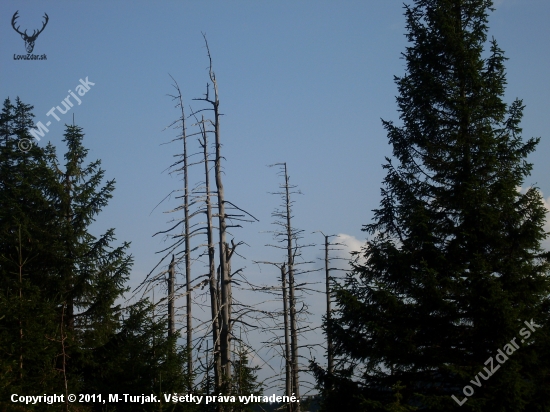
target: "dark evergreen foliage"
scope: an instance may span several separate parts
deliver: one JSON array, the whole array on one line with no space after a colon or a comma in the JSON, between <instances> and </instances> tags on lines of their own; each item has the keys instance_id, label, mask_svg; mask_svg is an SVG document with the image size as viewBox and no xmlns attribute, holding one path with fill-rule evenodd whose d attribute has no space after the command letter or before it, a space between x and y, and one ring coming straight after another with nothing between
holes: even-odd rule
<instances>
[{"instance_id":1,"label":"dark evergreen foliage","mask_svg":"<svg viewBox=\"0 0 550 412\"><path fill-rule=\"evenodd\" d=\"M105 345L94 349L93 362L83 375L88 377L88 386L93 393L101 393L104 398L113 393L135 395L156 395L161 405L153 403L139 406L140 410L152 410L189 411L199 410L196 404L166 403L163 394L183 393L191 378L185 369L187 352L183 350L174 350L179 333L166 339L167 323L166 317L160 318L154 316L154 306L146 300L142 300L125 310L126 315L121 327L109 340ZM136 411L136 404L119 402L113 410L120 411ZM103 410L103 405L95 405L97 411Z\"/></svg>"},{"instance_id":2,"label":"dark evergreen foliage","mask_svg":"<svg viewBox=\"0 0 550 412\"><path fill-rule=\"evenodd\" d=\"M340 370L331 378L317 368L320 385L333 390L325 390L326 410L335 410L343 400L350 410L397 410L394 386L401 382L399 403L428 411L549 411L548 295L550 290L548 254L539 247L544 238L545 209L536 187L519 192L532 168L526 159L540 139L522 140L519 125L524 107L519 99L508 106L503 100L505 84L504 55L494 39L487 44L487 17L492 5L488 0L416 0L412 6L405 6L409 45L405 53L406 75L395 78L399 93L397 99L402 125L384 121L395 160L387 159L380 209L376 209L374 221L363 228L371 237L342 287L334 284L337 307L334 320L327 326L335 340L335 352L340 359ZM481 379L481 388L469 383L485 366L487 359L508 344L530 320L542 326L487 380ZM476 392L460 407L451 395L463 400L463 386L470 385Z\"/></svg>"},{"instance_id":3,"label":"dark evergreen foliage","mask_svg":"<svg viewBox=\"0 0 550 412\"><path fill-rule=\"evenodd\" d=\"M241 346L237 352L233 367L233 388L232 392L236 397L253 395L258 396L263 395L263 385L256 380L258 380L257 375L258 367L249 366L249 362L248 352L245 347ZM233 412L237 412L254 411L254 408L257 403L250 402L246 404L238 402L234 405Z\"/></svg>"},{"instance_id":4,"label":"dark evergreen foliage","mask_svg":"<svg viewBox=\"0 0 550 412\"><path fill-rule=\"evenodd\" d=\"M166 338L166 318L154 316L154 306L143 300L123 309L116 301L121 301L133 259L127 252L128 242L113 248L114 228L97 237L91 234L90 227L113 194L114 180L103 183L104 174L99 161L86 164L87 149L82 145L83 133L79 126L66 126L64 141L67 147L64 165L60 165L53 146L34 145L28 152L21 151L18 144L22 139L32 139L27 130L33 126L32 106L25 105L17 98L15 106L6 98L0 118L0 407L13 407L9 402L4 404L12 393L32 395L76 393L101 394L115 393L144 394L167 392L182 392L190 378L183 367L185 351L176 346L177 335ZM104 405L96 404L71 405L72 410L104 410ZM35 410L65 410L64 404L48 405L43 403L34 406ZM134 410L135 405L122 403L108 406L113 410ZM186 406L163 405L165 410L195 410ZM150 410L158 410L158 404L148 404Z\"/></svg>"},{"instance_id":5,"label":"dark evergreen foliage","mask_svg":"<svg viewBox=\"0 0 550 412\"><path fill-rule=\"evenodd\" d=\"M59 353L59 345L55 342L59 336L59 323L55 297L48 293L48 279L55 275L58 256L54 246L57 242L55 232L57 212L50 201L52 187L55 183L54 177L47 165L44 151L35 146L28 152L21 151L18 146L20 139L32 139L27 130L32 124L32 106L26 105L16 98L15 106L6 98L0 117L0 354L0 399L6 399L7 394L15 393L38 394L45 389L52 391L62 389L59 373L51 366Z\"/></svg>"}]
</instances>

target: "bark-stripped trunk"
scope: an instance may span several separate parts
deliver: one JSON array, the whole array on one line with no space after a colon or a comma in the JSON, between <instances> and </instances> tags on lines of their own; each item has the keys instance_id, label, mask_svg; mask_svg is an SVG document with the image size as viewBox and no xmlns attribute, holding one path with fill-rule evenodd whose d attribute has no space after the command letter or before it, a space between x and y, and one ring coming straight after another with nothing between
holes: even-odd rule
<instances>
[{"instance_id":1,"label":"bark-stripped trunk","mask_svg":"<svg viewBox=\"0 0 550 412\"><path fill-rule=\"evenodd\" d=\"M227 242L225 245L226 257L227 277L229 280L227 284L228 313L228 332L230 341L231 343L232 329L232 296L231 273L231 259L235 246L232 247L231 248Z\"/></svg>"},{"instance_id":2,"label":"bark-stripped trunk","mask_svg":"<svg viewBox=\"0 0 550 412\"><path fill-rule=\"evenodd\" d=\"M176 89L178 93L176 97L179 101L179 105L181 112L181 120L183 151L182 168L184 184L183 206L184 216L184 234L183 232L185 247L185 270L186 292L186 335L187 357L187 369L190 376L193 371L192 346L192 297L191 274L190 243L189 201L188 174L187 133L186 135L185 113L182 94L178 84L174 79ZM192 390L192 383L190 379L188 390Z\"/></svg>"},{"instance_id":3,"label":"bark-stripped trunk","mask_svg":"<svg viewBox=\"0 0 550 412\"><path fill-rule=\"evenodd\" d=\"M287 260L289 280L289 293L290 315L291 345L292 380L292 391L298 400L300 396L299 385L298 362L297 322L296 315L296 307L294 269L293 236L291 222L291 208L289 180L286 163L284 163L285 187L286 218L287 240ZM296 412L300 412L300 405L298 402L293 404L293 408Z\"/></svg>"},{"instance_id":4,"label":"bark-stripped trunk","mask_svg":"<svg viewBox=\"0 0 550 412\"><path fill-rule=\"evenodd\" d=\"M182 132L183 150L183 166L184 192L184 228L185 250L185 266L186 288L186 341L188 353L187 365L189 374L192 374L193 369L192 352L192 316L191 273L190 250L189 198L188 181L188 166L187 143L187 139L185 123L185 115L182 96L178 88L179 96L179 103L181 111ZM187 388L191 391L191 387Z\"/></svg>"},{"instance_id":5,"label":"bark-stripped trunk","mask_svg":"<svg viewBox=\"0 0 550 412\"><path fill-rule=\"evenodd\" d=\"M175 273L175 258L172 254L172 259L169 267L168 280L168 336L170 337L174 335L175 333L174 304L174 295Z\"/></svg>"},{"instance_id":6,"label":"bark-stripped trunk","mask_svg":"<svg viewBox=\"0 0 550 412\"><path fill-rule=\"evenodd\" d=\"M209 268L209 282L211 310L213 349L214 378L215 386L214 393L219 393L222 385L221 378L220 339L219 332L219 306L218 304L219 296L217 284L215 262L215 251L213 230L212 217L212 209L210 193L210 185L208 159L208 145L207 134L204 128L204 118L203 116L201 125L203 140L201 144L203 151L205 170L206 212L207 216L207 236L208 246Z\"/></svg>"},{"instance_id":7,"label":"bark-stripped trunk","mask_svg":"<svg viewBox=\"0 0 550 412\"><path fill-rule=\"evenodd\" d=\"M221 152L219 113L219 103L218 88L215 76L210 63L210 76L214 89L214 96L215 100L210 102L213 106L214 114L215 152L215 180L216 184L218 205L219 249L221 289L221 314L222 320L220 342L221 350L221 366L225 381L229 383L232 373L231 368L230 345L230 279L228 271L228 266L226 248L226 222L224 189L222 180L221 161L222 157Z\"/></svg>"},{"instance_id":8,"label":"bark-stripped trunk","mask_svg":"<svg viewBox=\"0 0 550 412\"><path fill-rule=\"evenodd\" d=\"M287 396L292 396L291 366L290 351L289 331L288 308L288 300L286 280L286 268L284 264L281 268L281 280L282 284L283 304L284 333L284 342L285 346L284 350L285 368L285 391ZM292 407L291 403L287 403L286 408L288 412L292 412Z\"/></svg>"},{"instance_id":9,"label":"bark-stripped trunk","mask_svg":"<svg viewBox=\"0 0 550 412\"><path fill-rule=\"evenodd\" d=\"M326 286L326 317L327 325L331 326L330 325L331 317L331 305L330 284L330 280L329 272L330 274L329 263L329 236L325 235L325 264ZM327 336L327 349L328 371L329 375L332 375L333 371L333 352L332 341L330 333L330 327L328 327L326 332Z\"/></svg>"}]
</instances>

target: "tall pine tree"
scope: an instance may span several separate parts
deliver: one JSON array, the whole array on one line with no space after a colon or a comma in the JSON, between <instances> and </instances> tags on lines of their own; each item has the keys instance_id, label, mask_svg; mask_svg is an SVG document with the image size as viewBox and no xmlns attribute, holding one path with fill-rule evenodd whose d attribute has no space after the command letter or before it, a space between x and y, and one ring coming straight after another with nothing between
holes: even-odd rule
<instances>
[{"instance_id":1,"label":"tall pine tree","mask_svg":"<svg viewBox=\"0 0 550 412\"><path fill-rule=\"evenodd\" d=\"M401 124L383 121L395 159L386 159L381 205L375 212L374 221L362 229L372 236L360 254L366 263L356 260L343 286L335 285L336 315L327 326L334 339L335 354L341 365L332 377L318 369L320 383L333 388L325 393L325 410L338 410L346 403L349 410L389 411L395 403L391 388L400 385L400 404L426 411L550 411L548 301L550 289L548 254L543 251L545 212L539 191L535 187L520 191L533 166L525 160L540 139L522 140L520 125L523 107L520 99L508 106L503 100L505 85L505 57L494 39L487 43L487 18L492 5L490 0L416 0L412 6L405 6L409 45L405 51L406 75L394 78L400 94L397 98ZM500 365L495 357L514 337L520 349L506 348L507 361ZM525 340L519 333L532 320L537 326ZM492 356L495 370L486 361Z\"/></svg>"}]
</instances>

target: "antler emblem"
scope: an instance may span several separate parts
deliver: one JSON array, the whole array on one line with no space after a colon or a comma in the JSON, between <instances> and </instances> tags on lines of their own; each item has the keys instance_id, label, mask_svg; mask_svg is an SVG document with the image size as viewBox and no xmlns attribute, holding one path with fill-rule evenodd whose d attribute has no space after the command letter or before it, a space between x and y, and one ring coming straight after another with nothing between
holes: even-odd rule
<instances>
[{"instance_id":1,"label":"antler emblem","mask_svg":"<svg viewBox=\"0 0 550 412\"><path fill-rule=\"evenodd\" d=\"M21 36L25 42L25 47L28 53L32 53L36 39L40 33L44 30L49 20L49 18L47 14L44 15L45 20L43 23L43 27L39 30L34 30L31 36L27 35L27 29L25 32L21 32L19 29L20 26L16 27L16 20L18 17L18 11L16 11L12 18L12 26L17 33L21 35Z\"/></svg>"}]
</instances>

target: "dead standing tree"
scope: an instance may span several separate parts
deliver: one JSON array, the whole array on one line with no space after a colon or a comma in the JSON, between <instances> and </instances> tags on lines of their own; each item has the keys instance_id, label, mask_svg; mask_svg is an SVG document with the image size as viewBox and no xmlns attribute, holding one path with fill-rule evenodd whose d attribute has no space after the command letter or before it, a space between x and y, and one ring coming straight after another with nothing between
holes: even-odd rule
<instances>
[{"instance_id":1,"label":"dead standing tree","mask_svg":"<svg viewBox=\"0 0 550 412\"><path fill-rule=\"evenodd\" d=\"M168 336L170 337L175 334L175 321L174 300L175 292L174 294L175 280L175 258L172 254L172 259L169 266L168 281Z\"/></svg>"},{"instance_id":2,"label":"dead standing tree","mask_svg":"<svg viewBox=\"0 0 550 412\"><path fill-rule=\"evenodd\" d=\"M168 336L176 334L175 319L175 303L178 296L186 296L186 312L185 316L187 355L187 370L191 377L193 373L193 357L192 291L201 285L192 286L191 267L192 262L190 241L192 237L200 234L200 230L193 230L190 221L200 211L190 212L191 205L190 200L191 191L189 189L189 158L187 146L188 139L182 92L178 84L171 75L173 86L176 91L175 95L169 95L176 103L175 107L180 110L180 116L163 130L174 128L180 131L177 136L168 143L182 141L182 152L175 155L179 159L169 166L170 174L174 173L182 175L183 188L173 191L162 200L159 204L170 197L175 193L184 192L175 199L183 199L182 203L166 213L183 212L183 217L170 220L172 226L165 230L157 232L153 236L161 234L172 240L169 246L157 252L164 254L157 264L136 290L143 289L145 294L161 282L168 281L168 296L155 304L159 305L167 300L168 324ZM185 292L181 293L182 286L176 288L176 268L183 259L185 266L185 281L184 286ZM171 255L172 257L168 269L152 276L153 272ZM177 229L183 226L180 233Z\"/></svg>"},{"instance_id":3,"label":"dead standing tree","mask_svg":"<svg viewBox=\"0 0 550 412\"><path fill-rule=\"evenodd\" d=\"M302 248L313 245L299 245L298 240L303 231L295 229L292 225L292 205L291 194L302 193L294 190L296 186L290 184L288 172L286 163L277 163L269 166L280 166L280 174L284 181L279 187L281 191L273 193L282 197L281 209L276 209L271 215L277 219L274 224L282 228L273 232L275 238L282 245L268 245L285 250L286 254L286 261L279 266L281 274L281 285L283 300L284 353L285 361L285 390L288 395L294 394L298 398L300 397L298 339L299 332L298 323L298 312L296 308L297 296L297 287L295 279L296 271L296 257L301 255ZM300 412L300 403L287 404L287 411L292 412ZM303 264L313 262L299 262ZM275 264L270 262L260 262L267 263ZM299 273L306 273L306 270Z\"/></svg>"},{"instance_id":4,"label":"dead standing tree","mask_svg":"<svg viewBox=\"0 0 550 412\"><path fill-rule=\"evenodd\" d=\"M292 376L291 374L292 370L289 330L288 307L287 285L286 278L286 266L284 263L281 267L281 283L283 299L283 316L284 338L284 349L285 371L285 392L287 396L291 396L292 392ZM287 405L287 412L292 412L292 406L289 402Z\"/></svg>"},{"instance_id":5,"label":"dead standing tree","mask_svg":"<svg viewBox=\"0 0 550 412\"><path fill-rule=\"evenodd\" d=\"M284 199L286 211L285 215L279 215L279 217L286 218L287 257L287 261L289 284L290 321L291 359L291 375L292 389L297 399L300 399L298 364L298 351L297 330L295 284L294 273L294 262L296 250L295 239L296 234L293 232L291 224L291 206L290 193L291 187L289 183L289 178L286 163L283 163L285 184L284 182ZM296 412L300 412L300 406L298 402L295 408Z\"/></svg>"},{"instance_id":6,"label":"dead standing tree","mask_svg":"<svg viewBox=\"0 0 550 412\"><path fill-rule=\"evenodd\" d=\"M192 332L193 328L192 324L191 265L190 239L191 235L190 226L189 201L189 159L187 147L187 138L186 119L182 93L178 84L172 76L173 86L176 91L176 95L170 95L172 99L177 101L176 107L180 109L180 117L167 127L174 127L181 128L181 134L177 140L181 140L183 147L183 151L178 161L171 166L172 168L177 167L174 171L183 174L183 204L174 210L176 211L183 210L184 215L183 220L184 229L183 227L182 239L184 246L184 252L183 256L185 265L186 315L186 329L187 365L189 374L192 375L193 371L192 346ZM170 334L175 333L174 295L175 273L175 267L174 256L172 256L169 273L169 298L169 316Z\"/></svg>"},{"instance_id":7,"label":"dead standing tree","mask_svg":"<svg viewBox=\"0 0 550 412\"><path fill-rule=\"evenodd\" d=\"M209 60L209 77L214 90L214 95L213 100L210 96L210 83L207 84L207 90L204 98L193 99L203 101L210 103L214 118L212 122L213 130L215 138L215 179L217 196L218 210L219 254L219 261L220 293L221 303L220 308L221 312L220 339L221 368L223 376L223 380L229 381L231 379L230 328L230 277L228 271L228 256L226 236L227 232L227 226L225 208L225 196L222 178L221 162L220 119L218 86L212 64L212 60L206 36L203 33Z\"/></svg>"},{"instance_id":8,"label":"dead standing tree","mask_svg":"<svg viewBox=\"0 0 550 412\"><path fill-rule=\"evenodd\" d=\"M327 325L330 324L332 311L331 307L332 299L330 286L334 278L329 273L333 271L341 271L345 269L330 267L331 262L334 260L340 260L349 261L346 258L330 256L330 251L339 251L344 249L338 248L338 246L345 246L344 244L337 242L330 242L329 239L339 235L326 235L321 231L316 231L324 236L324 258L325 280L326 310L326 321ZM334 361L332 339L328 327L326 330L326 337L327 341L326 345L327 357L327 371L329 375L333 375Z\"/></svg>"},{"instance_id":9,"label":"dead standing tree","mask_svg":"<svg viewBox=\"0 0 550 412\"><path fill-rule=\"evenodd\" d=\"M210 183L209 157L208 150L208 138L205 126L204 116L199 124L201 130L202 140L198 139L203 151L203 157L205 172L205 195L207 234L207 249L209 264L209 290L210 294L213 350L214 378L214 390L216 394L222 388L222 376L220 342L220 330L219 291L216 277L215 256L214 233ZM207 379L208 377L208 359L207 361Z\"/></svg>"},{"instance_id":10,"label":"dead standing tree","mask_svg":"<svg viewBox=\"0 0 550 412\"><path fill-rule=\"evenodd\" d=\"M326 290L326 317L327 325L331 320L331 305L330 282L330 273L331 269L329 266L329 235L325 235L321 232L325 239L325 255L324 259L325 263ZM331 336L327 328L327 353L328 373L332 375L333 371L333 349Z\"/></svg>"},{"instance_id":11,"label":"dead standing tree","mask_svg":"<svg viewBox=\"0 0 550 412\"><path fill-rule=\"evenodd\" d=\"M189 352L189 364L192 365L191 349L201 348L209 332L193 340L191 320L191 294L196 288L209 285L211 312L211 319L207 322L199 321L194 332L212 327L213 351L213 360L215 375L215 393L229 393L231 387L232 367L231 363L232 317L232 306L231 277L241 270L231 273L231 261L237 247L243 243L227 242L228 228L242 226L231 222L251 222L257 219L225 199L222 177L219 103L218 86L212 65L212 60L206 38L203 33L209 60L209 80L204 98L192 99L208 103L210 107L195 110L191 109L191 116L195 118L199 131L195 133L187 133L185 125L186 118L183 109L183 100L181 90L174 79L174 86L177 92L173 97L181 111L181 117L167 127L175 126L182 129L181 135L171 141L184 140L183 154L177 155L181 158L170 167L171 173L176 172L184 174L183 197L183 204L169 212L184 211L184 217L180 219L170 228L155 234L164 234L173 240L171 245L156 253L166 253L138 288L146 286L144 293L152 288L168 274L169 286L169 296L158 303L168 300L168 310L173 323L174 301L177 297L178 288L174 290L174 268L181 259L181 254L186 260L186 290L178 296L186 296L187 304L187 344ZM208 255L208 273L199 276L192 282L190 273L191 253L202 247L206 247L206 252L196 258ZM200 163L204 164L205 180L191 190L188 185L187 168ZM198 135L203 159L193 163L188 163L187 146L187 138ZM152 272L171 254L175 254L176 260L171 263L168 270L151 277ZM203 372L207 381L210 364L202 365L202 358L198 356L199 363L194 370L195 375ZM189 247L190 239L198 235L206 235L207 243ZM208 134L214 134L214 159L209 159L208 146ZM218 229L218 249L220 263L216 272L214 232ZM214 163L216 190L210 191L210 163ZM189 224L196 216L206 214L206 222ZM198 115L205 111L213 112L212 118L199 120ZM183 235L173 233L180 225L184 225ZM206 278L193 287L192 283L201 278ZM218 228L214 226L213 218L218 217ZM232 210L237 210L245 214L233 214ZM224 405L218 405L218 411L224 409ZM218 199L216 203L211 202L213 198ZM186 250L177 252L183 246ZM168 333L173 333L173 326ZM213 88L213 96L209 93ZM253 220L246 218L247 214Z\"/></svg>"},{"instance_id":12,"label":"dead standing tree","mask_svg":"<svg viewBox=\"0 0 550 412\"><path fill-rule=\"evenodd\" d=\"M222 178L220 120L218 84L214 73L211 54L205 34L203 33L209 64L208 68L210 81L207 85L204 97L192 99L210 104L209 108L197 110L191 115L195 116L200 112L207 110L213 112L213 118L205 121L203 117L199 123L203 139L200 143L203 148L206 179L209 172L207 146L207 134L214 134L214 165L217 205L218 214L213 215L207 204L208 231L209 235L208 247L210 274L210 284L212 308L212 321L214 344L214 359L215 371L219 366L220 375L216 380L216 392L230 392L232 373L231 355L232 327L232 306L231 275L231 261L236 249L243 242L235 243L233 239L230 246L227 240L228 228L241 227L241 224L228 224L228 220L244 221L248 222L257 221L253 216L226 200ZM218 216L218 252L219 258L217 290L212 283L214 278L212 273L213 265L213 238L212 233L213 225L211 220L213 216ZM210 203L209 179L206 184L206 198ZM228 214L227 209L236 209L245 214ZM211 85L213 90L213 96L209 95ZM246 214L254 220L246 219ZM212 302L215 296L217 302ZM219 360L215 357L219 356Z\"/></svg>"}]
</instances>

